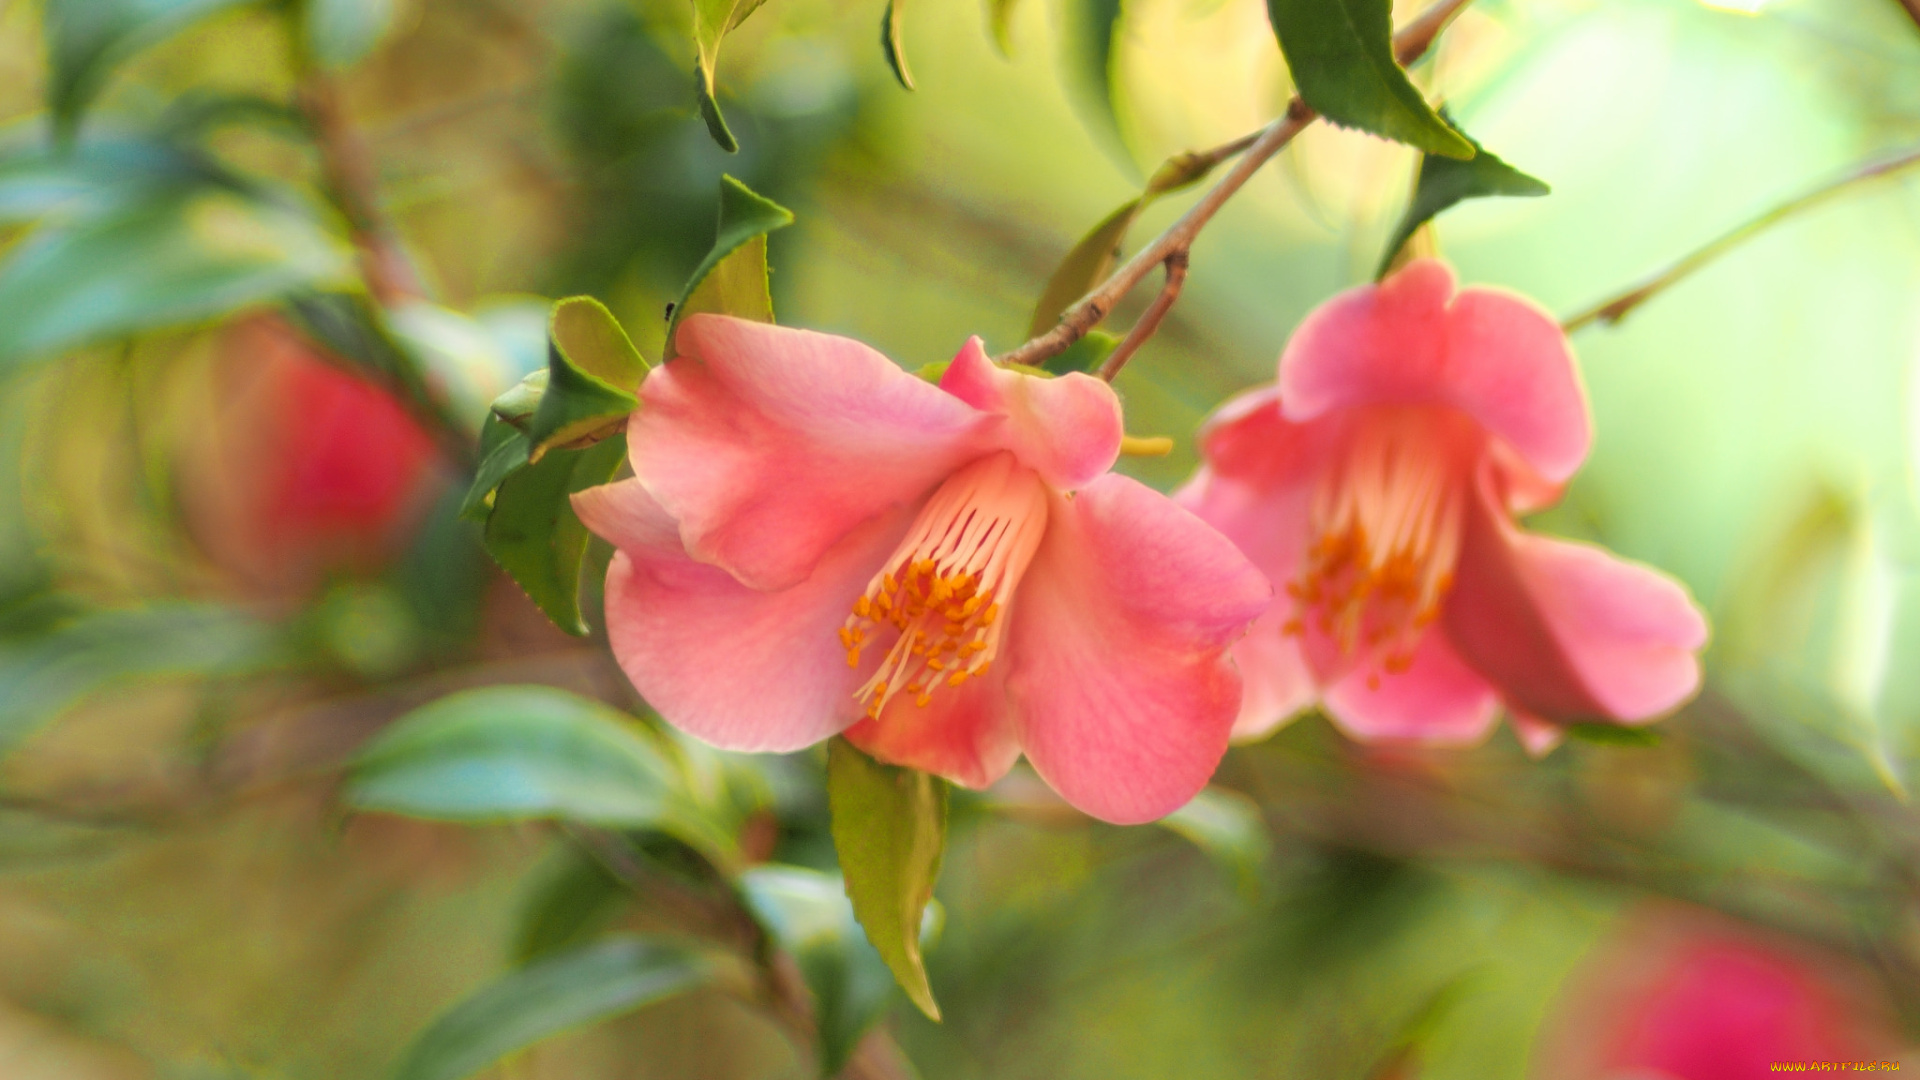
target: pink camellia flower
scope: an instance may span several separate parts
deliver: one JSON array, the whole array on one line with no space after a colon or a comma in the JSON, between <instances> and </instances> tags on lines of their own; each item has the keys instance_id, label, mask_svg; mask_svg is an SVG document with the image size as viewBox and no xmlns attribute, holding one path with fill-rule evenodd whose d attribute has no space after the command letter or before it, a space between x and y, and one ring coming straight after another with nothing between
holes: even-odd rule
<instances>
[{"instance_id":1,"label":"pink camellia flower","mask_svg":"<svg viewBox=\"0 0 1920 1080\"><path fill-rule=\"evenodd\" d=\"M1005 774L1023 750L1036 770L1075 807L1112 822L1148 821L1181 806L1204 784L1224 753L1241 694L1227 648L1269 604L1272 588L1227 539L1160 494L1110 471L1123 437L1118 399L1103 382L1078 374L1049 379L995 367L972 338L935 385L903 371L879 353L850 339L710 315L694 315L677 329L680 357L648 374L628 434L635 477L574 495L579 518L619 549L607 573L606 610L612 650L640 693L673 725L716 746L739 750L795 750L841 732L874 756L981 788Z\"/></svg>"},{"instance_id":2,"label":"pink camellia flower","mask_svg":"<svg viewBox=\"0 0 1920 1080\"><path fill-rule=\"evenodd\" d=\"M1522 298L1487 288L1456 289L1452 272L1441 262L1422 258L1380 283L1353 289L1324 304L1305 320L1282 353L1277 384L1247 393L1224 406L1202 434L1203 469L1174 497L1234 540L1286 593L1233 650L1248 685L1236 736L1264 734L1316 699L1340 728L1360 740L1458 746L1484 738L1504 702L1524 742L1537 754L1554 745L1568 720L1644 721L1677 707L1697 689L1706 624L1682 587L1670 578L1587 545L1527 534L1511 518L1551 503L1587 455L1591 436L1586 404L1565 338L1552 318Z\"/></svg>"}]
</instances>

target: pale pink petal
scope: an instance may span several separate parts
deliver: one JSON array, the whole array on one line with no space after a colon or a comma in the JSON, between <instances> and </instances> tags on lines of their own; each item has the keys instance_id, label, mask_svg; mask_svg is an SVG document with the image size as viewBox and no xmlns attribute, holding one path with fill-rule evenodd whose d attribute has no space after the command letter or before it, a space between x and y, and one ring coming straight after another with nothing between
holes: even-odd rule
<instances>
[{"instance_id":1,"label":"pale pink petal","mask_svg":"<svg viewBox=\"0 0 1920 1080\"><path fill-rule=\"evenodd\" d=\"M1056 490L1074 490L1106 472L1116 461L1123 432L1121 410L1117 396L1105 382L1079 372L1048 379L996 366L988 358L978 337L970 338L943 374L940 388L980 410L1006 417L995 437Z\"/></svg>"},{"instance_id":2,"label":"pale pink petal","mask_svg":"<svg viewBox=\"0 0 1920 1080\"><path fill-rule=\"evenodd\" d=\"M680 546L678 526L660 507L637 478L629 478L585 489L572 495L571 502L576 515L590 531L620 549L655 548L674 548Z\"/></svg>"},{"instance_id":3,"label":"pale pink petal","mask_svg":"<svg viewBox=\"0 0 1920 1080\"><path fill-rule=\"evenodd\" d=\"M911 694L894 695L878 719L863 719L845 731L846 737L874 757L895 764L909 766L941 776L968 788L981 789L1004 777L1021 753L1013 723L1002 668L968 681L958 688L945 687L934 692L926 706L916 705Z\"/></svg>"},{"instance_id":4,"label":"pale pink petal","mask_svg":"<svg viewBox=\"0 0 1920 1080\"><path fill-rule=\"evenodd\" d=\"M676 331L680 357L650 373L641 388L642 406L629 423L630 453L636 476L679 526L686 549L697 560L724 568L750 587L781 589L806 579L818 559L852 528L883 510L913 502L954 469L994 447L989 431L1000 422L899 368L881 354L851 339L712 315L693 315Z\"/></svg>"},{"instance_id":5,"label":"pale pink petal","mask_svg":"<svg viewBox=\"0 0 1920 1080\"><path fill-rule=\"evenodd\" d=\"M1494 726L1500 702L1494 687L1462 662L1442 633L1430 627L1415 648L1409 669L1397 672L1382 671L1376 662L1354 669L1325 690L1322 703L1331 720L1347 734L1360 742L1415 744L1434 746L1465 746L1481 742Z\"/></svg>"},{"instance_id":6,"label":"pale pink petal","mask_svg":"<svg viewBox=\"0 0 1920 1080\"><path fill-rule=\"evenodd\" d=\"M716 746L741 751L788 751L811 745L843 729L861 714L853 693L880 660L870 654L860 668L850 668L837 634L854 601L908 527L910 509L883 515L856 528L822 556L810 577L792 588L767 593L749 588L720 568L692 561L673 538L671 519L636 486L611 485L576 496L576 505L595 530L628 543L614 557L607 575L605 606L611 650L639 693L672 725Z\"/></svg>"},{"instance_id":7,"label":"pale pink petal","mask_svg":"<svg viewBox=\"0 0 1920 1080\"><path fill-rule=\"evenodd\" d=\"M1331 417L1308 423L1297 423L1287 420L1281 410L1278 390L1271 385L1237 395L1214 413L1202 427L1198 445L1208 468L1220 475L1245 484L1267 489L1309 483L1327 466L1330 454L1339 446L1347 425L1344 418Z\"/></svg>"},{"instance_id":8,"label":"pale pink petal","mask_svg":"<svg viewBox=\"0 0 1920 1080\"><path fill-rule=\"evenodd\" d=\"M1285 583L1296 578L1308 539L1307 504L1308 488L1304 483L1278 484L1242 483L1204 466L1172 497L1181 505L1225 535L1274 584L1279 595L1231 651L1244 683L1242 706L1232 734L1236 740L1250 740L1269 734L1309 705L1315 696L1314 679L1301 653L1298 638L1283 631L1294 616L1294 602L1284 592ZM1244 474L1268 479L1281 472L1249 460ZM1275 432L1294 427L1276 421ZM1278 445L1284 454L1285 440Z\"/></svg>"},{"instance_id":9,"label":"pale pink petal","mask_svg":"<svg viewBox=\"0 0 1920 1080\"><path fill-rule=\"evenodd\" d=\"M1263 576L1222 535L1156 492L1128 478L1109 473L1071 497L1055 496L1047 535L1015 594L1003 655L1020 743L1037 772L1074 806L1105 821L1135 823L1158 818L1182 805L1204 786L1223 754L1240 704L1241 681L1227 656L1228 647L1269 604L1272 591Z\"/></svg>"},{"instance_id":10,"label":"pale pink petal","mask_svg":"<svg viewBox=\"0 0 1920 1080\"><path fill-rule=\"evenodd\" d=\"M1464 659L1496 685L1514 708L1551 720L1642 721L1677 707L1697 691L1701 673L1697 654L1708 638L1704 617L1678 582L1648 567L1624 561L1597 547L1523 533L1506 518L1484 476L1468 515L1453 588L1445 604L1444 619L1449 635Z\"/></svg>"},{"instance_id":11,"label":"pale pink petal","mask_svg":"<svg viewBox=\"0 0 1920 1080\"><path fill-rule=\"evenodd\" d=\"M1564 740L1567 731L1563 726L1551 723L1520 711L1509 709L1509 720L1516 736L1526 752L1535 759L1543 758Z\"/></svg>"},{"instance_id":12,"label":"pale pink petal","mask_svg":"<svg viewBox=\"0 0 1920 1080\"><path fill-rule=\"evenodd\" d=\"M1576 470L1590 446L1591 430L1584 397L1565 335L1550 315L1519 295L1489 288L1468 288L1455 294L1453 275L1443 262L1416 260L1382 283L1354 288L1328 301L1306 318L1281 356L1278 384L1286 418L1304 422L1342 408L1372 405L1432 404L1460 409L1512 447L1545 481L1562 482Z\"/></svg>"}]
</instances>

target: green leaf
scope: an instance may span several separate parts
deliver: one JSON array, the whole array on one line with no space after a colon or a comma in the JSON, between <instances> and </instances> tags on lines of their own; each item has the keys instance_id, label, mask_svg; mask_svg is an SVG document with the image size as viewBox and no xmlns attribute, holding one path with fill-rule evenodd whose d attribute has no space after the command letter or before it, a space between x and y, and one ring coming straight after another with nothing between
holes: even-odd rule
<instances>
[{"instance_id":1,"label":"green leaf","mask_svg":"<svg viewBox=\"0 0 1920 1080\"><path fill-rule=\"evenodd\" d=\"M572 511L570 494L610 481L625 459L626 439L621 433L580 450L552 450L537 462L511 472L498 485L484 531L484 544L492 557L558 627L578 637L590 632L579 607L579 583L590 534Z\"/></svg>"},{"instance_id":2,"label":"green leaf","mask_svg":"<svg viewBox=\"0 0 1920 1080\"><path fill-rule=\"evenodd\" d=\"M762 4L765 0L692 0L693 32L696 48L696 86L701 112L715 141L729 153L737 152L738 144L727 127L715 99L715 70L719 48L724 38Z\"/></svg>"},{"instance_id":3,"label":"green leaf","mask_svg":"<svg viewBox=\"0 0 1920 1080\"><path fill-rule=\"evenodd\" d=\"M872 943L912 1001L931 1019L940 1019L927 979L920 949L920 927L938 872L946 837L948 807L946 783L930 774L875 762L842 738L835 738L829 749L828 786L833 835L853 909Z\"/></svg>"},{"instance_id":4,"label":"green leaf","mask_svg":"<svg viewBox=\"0 0 1920 1080\"><path fill-rule=\"evenodd\" d=\"M1255 899L1261 891L1261 871L1271 850L1271 839L1258 804L1244 795L1217 787L1207 787L1182 808L1160 820L1160 824L1191 841L1231 875L1244 896Z\"/></svg>"},{"instance_id":5,"label":"green leaf","mask_svg":"<svg viewBox=\"0 0 1920 1080\"><path fill-rule=\"evenodd\" d=\"M663 361L675 357L674 336L681 321L688 315L701 312L719 313L762 322L773 322L766 253L766 234L794 222L792 212L757 194L731 176L721 176L719 218L714 245L695 270L675 307L668 325Z\"/></svg>"},{"instance_id":6,"label":"green leaf","mask_svg":"<svg viewBox=\"0 0 1920 1080\"><path fill-rule=\"evenodd\" d=\"M140 51L221 10L237 6L248 0L47 0L44 20L49 70L46 94L56 133L67 138L76 128L82 115L107 82L114 68Z\"/></svg>"},{"instance_id":7,"label":"green leaf","mask_svg":"<svg viewBox=\"0 0 1920 1080\"><path fill-rule=\"evenodd\" d=\"M1660 732L1644 727L1636 727L1604 722L1577 722L1564 725L1566 733L1574 739L1600 745L1631 747L1649 747L1658 745L1661 740Z\"/></svg>"},{"instance_id":8,"label":"green leaf","mask_svg":"<svg viewBox=\"0 0 1920 1080\"><path fill-rule=\"evenodd\" d=\"M1053 329L1064 311L1107 277L1114 265L1127 232L1150 200L1144 196L1127 202L1100 222L1071 249L1049 280L1031 318L1028 337L1037 337Z\"/></svg>"},{"instance_id":9,"label":"green leaf","mask_svg":"<svg viewBox=\"0 0 1920 1080\"><path fill-rule=\"evenodd\" d=\"M627 418L638 406L637 389L649 366L615 319L600 301L581 295L555 302L549 322L549 378L525 429L531 442L530 461L538 461L549 449L587 439L602 438L624 429Z\"/></svg>"},{"instance_id":10,"label":"green leaf","mask_svg":"<svg viewBox=\"0 0 1920 1080\"><path fill-rule=\"evenodd\" d=\"M481 437L481 458L472 483L460 507L459 514L463 519L484 522L491 513L494 492L507 477L528 463L531 445L527 436L496 415L490 413L484 424Z\"/></svg>"},{"instance_id":11,"label":"green leaf","mask_svg":"<svg viewBox=\"0 0 1920 1080\"><path fill-rule=\"evenodd\" d=\"M393 0L304 0L302 29L307 50L322 67L336 71L352 67L372 53L391 30L394 22Z\"/></svg>"},{"instance_id":12,"label":"green leaf","mask_svg":"<svg viewBox=\"0 0 1920 1080\"><path fill-rule=\"evenodd\" d=\"M1013 49L1011 34L1011 21L1017 0L987 0L990 29L997 48L1003 56L1011 57Z\"/></svg>"},{"instance_id":13,"label":"green leaf","mask_svg":"<svg viewBox=\"0 0 1920 1080\"><path fill-rule=\"evenodd\" d=\"M1121 338L1098 330L1090 330L1060 353L1048 359L1043 365L1043 370L1055 374L1095 371L1118 346Z\"/></svg>"},{"instance_id":14,"label":"green leaf","mask_svg":"<svg viewBox=\"0 0 1920 1080\"><path fill-rule=\"evenodd\" d=\"M1269 16L1298 92L1304 102L1332 122L1411 145L1429 153L1463 159L1472 158L1475 148L1430 108L1395 59L1392 41L1391 0L1267 0Z\"/></svg>"},{"instance_id":15,"label":"green leaf","mask_svg":"<svg viewBox=\"0 0 1920 1080\"><path fill-rule=\"evenodd\" d=\"M217 177L217 170L208 162L169 144L146 139L90 137L65 147L50 146L38 137L26 145L9 147L0 160L0 224L23 224L51 216L64 220L90 217L168 192L178 192Z\"/></svg>"},{"instance_id":16,"label":"green leaf","mask_svg":"<svg viewBox=\"0 0 1920 1080\"><path fill-rule=\"evenodd\" d=\"M464 1080L509 1054L556 1035L625 1014L700 987L713 979L713 967L692 955L644 938L628 935L557 955L509 974L459 1003L440 1017L414 1042L394 1075L395 1080Z\"/></svg>"},{"instance_id":17,"label":"green leaf","mask_svg":"<svg viewBox=\"0 0 1920 1080\"><path fill-rule=\"evenodd\" d=\"M1383 277L1401 249L1420 226L1459 202L1472 198L1495 196L1539 197L1549 194L1551 189L1544 182L1517 170L1483 148L1465 132L1455 128L1477 151L1474 156L1466 160L1432 154L1423 155L1414 193L1407 210L1386 246L1375 277Z\"/></svg>"},{"instance_id":18,"label":"green leaf","mask_svg":"<svg viewBox=\"0 0 1920 1080\"><path fill-rule=\"evenodd\" d=\"M913 90L915 85L905 57L901 17L904 0L889 0L883 11L881 23L881 42L886 59L897 80L906 90Z\"/></svg>"},{"instance_id":19,"label":"green leaf","mask_svg":"<svg viewBox=\"0 0 1920 1080\"><path fill-rule=\"evenodd\" d=\"M550 954L581 945L605 929L633 893L595 859L576 849L569 848L561 865L539 884L524 906L512 951L515 964L524 964Z\"/></svg>"},{"instance_id":20,"label":"green leaf","mask_svg":"<svg viewBox=\"0 0 1920 1080\"><path fill-rule=\"evenodd\" d=\"M1123 27L1123 0L1072 0L1068 8L1065 69L1080 92L1074 95L1087 122L1119 163L1131 170L1136 168L1121 126L1118 105L1118 47Z\"/></svg>"},{"instance_id":21,"label":"green leaf","mask_svg":"<svg viewBox=\"0 0 1920 1080\"><path fill-rule=\"evenodd\" d=\"M728 842L702 820L686 790L685 778L660 744L627 716L593 700L545 686L491 686L454 693L402 716L362 748L349 767L342 800L357 810L385 812L438 821L485 824L532 820L562 820L605 827L658 829L706 852L722 852Z\"/></svg>"},{"instance_id":22,"label":"green leaf","mask_svg":"<svg viewBox=\"0 0 1920 1080\"><path fill-rule=\"evenodd\" d=\"M0 363L48 356L81 345L157 327L199 321L305 289L342 285L353 280L352 249L302 214L230 191L203 188L170 192L98 215L47 225L28 237L0 263L0 309L9 313L0 323Z\"/></svg>"},{"instance_id":23,"label":"green leaf","mask_svg":"<svg viewBox=\"0 0 1920 1080\"><path fill-rule=\"evenodd\" d=\"M212 605L182 603L97 613L61 620L37 632L0 645L0 756L4 756L39 727L90 694L125 680L146 677L225 675L251 670L270 662L276 654L273 628L229 609Z\"/></svg>"},{"instance_id":24,"label":"green leaf","mask_svg":"<svg viewBox=\"0 0 1920 1080\"><path fill-rule=\"evenodd\" d=\"M813 996L821 1075L837 1077L864 1034L887 1012L894 994L894 978L886 964L862 934L840 877L799 867L766 864L746 870L739 879L743 899L783 951L794 957Z\"/></svg>"}]
</instances>

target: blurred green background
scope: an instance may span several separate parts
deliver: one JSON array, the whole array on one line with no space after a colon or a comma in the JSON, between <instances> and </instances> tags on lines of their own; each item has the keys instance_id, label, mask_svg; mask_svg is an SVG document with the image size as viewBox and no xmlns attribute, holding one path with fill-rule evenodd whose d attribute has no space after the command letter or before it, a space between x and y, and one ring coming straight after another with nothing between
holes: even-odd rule
<instances>
[{"instance_id":1,"label":"blurred green background","mask_svg":"<svg viewBox=\"0 0 1920 1080\"><path fill-rule=\"evenodd\" d=\"M1128 0L1105 87L1088 73L1086 23L1111 6L1038 0L1012 6L1003 56L979 0L910 0L902 20L917 91L899 87L877 43L881 5L772 0L725 42L719 96L741 151L721 152L695 110L687 6L662 0L398 0L352 4L53 0L0 7L0 227L0 754L0 1078L380 1078L433 1018L528 956L554 901L593 872L566 831L541 824L470 828L345 811L335 796L343 763L389 719L461 686L542 682L644 712L598 639L565 637L494 569L458 510L486 402L542 362L546 300L584 292L606 301L648 357L659 357L665 307L710 245L722 172L795 210L797 223L769 238L780 321L862 338L909 367L949 358L970 334L1012 348L1056 262L1166 156L1253 131L1291 92L1262 7L1251 0ZM871 1051L898 1075L942 1077L1567 1077L1589 1075L1557 1055L1581 979L1651 923L1698 921L1801 961L1855 1005L1863 1056L1893 1057L1920 1036L1920 626L1911 373L1920 353L1920 187L1897 176L1862 185L1771 230L1612 326L1575 335L1599 435L1591 463L1535 528L1596 541L1681 577L1714 619L1707 688L1647 746L1575 742L1534 763L1505 729L1469 752L1378 751L1347 744L1315 715L1229 757L1215 781L1230 823L1196 844L1172 829L1102 827L1052 802L1029 776L958 804L929 967L944 1023L895 1007ZM1783 199L1920 138L1920 31L1894 0L1776 0L1746 12L1685 0L1482 0L1464 14L1417 77L1479 141L1554 188L1550 198L1472 202L1438 220L1437 240L1466 281L1507 285L1569 315ZM1164 491L1192 470L1194 429L1224 397L1268 378L1290 328L1335 291L1366 280L1410 190L1415 152L1319 124L1252 182L1200 239L1180 305L1118 381L1133 434L1173 436L1173 454L1124 466ZM804 1077L812 1058L752 1001L710 987L544 1043L483 1074L501 1077ZM756 857L831 870L819 755L744 763ZM592 900L565 932L679 926L656 896ZM1187 194L1152 207L1134 242L1184 210ZM356 232L389 261L369 271Z\"/></svg>"}]
</instances>

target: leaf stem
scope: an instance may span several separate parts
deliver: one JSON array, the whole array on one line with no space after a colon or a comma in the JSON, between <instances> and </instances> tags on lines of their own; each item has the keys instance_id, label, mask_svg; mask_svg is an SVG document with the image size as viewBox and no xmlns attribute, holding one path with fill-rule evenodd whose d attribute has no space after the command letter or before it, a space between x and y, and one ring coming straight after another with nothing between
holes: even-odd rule
<instances>
[{"instance_id":1,"label":"leaf stem","mask_svg":"<svg viewBox=\"0 0 1920 1080\"><path fill-rule=\"evenodd\" d=\"M1920 145L1886 158L1869 161L1828 182L1777 205L1722 234L1631 287L1562 321L1562 330L1570 334L1593 323L1615 324L1659 293L1767 229L1854 186L1920 164Z\"/></svg>"},{"instance_id":2,"label":"leaf stem","mask_svg":"<svg viewBox=\"0 0 1920 1080\"><path fill-rule=\"evenodd\" d=\"M1238 164L1185 214L1063 314L1057 326L998 358L1000 363L1038 366L1065 350L1105 317L1135 286L1177 252L1186 254L1199 233L1250 178L1318 115L1296 95L1284 113L1258 133L1207 152L1222 160L1245 150ZM1394 36L1395 55L1402 65L1411 64L1426 52L1440 31L1470 0L1441 0Z\"/></svg>"},{"instance_id":3,"label":"leaf stem","mask_svg":"<svg viewBox=\"0 0 1920 1080\"><path fill-rule=\"evenodd\" d=\"M1098 378L1110 383L1128 361L1157 329L1178 297L1187 275L1190 254L1184 249L1179 249L1168 255L1164 262L1166 277L1160 292L1097 372Z\"/></svg>"}]
</instances>

